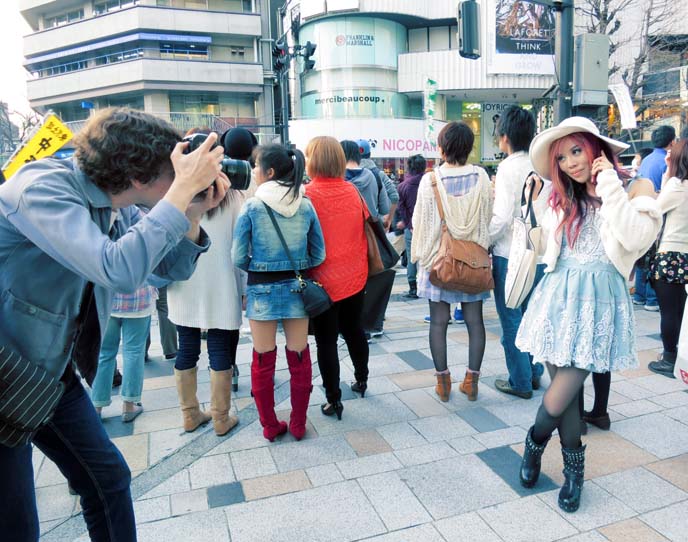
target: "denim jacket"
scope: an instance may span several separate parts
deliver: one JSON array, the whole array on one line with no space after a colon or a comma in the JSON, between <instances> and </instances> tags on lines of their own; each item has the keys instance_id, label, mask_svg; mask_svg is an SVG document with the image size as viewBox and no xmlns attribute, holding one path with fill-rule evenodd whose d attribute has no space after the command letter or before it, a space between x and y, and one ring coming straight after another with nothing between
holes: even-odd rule
<instances>
[{"instance_id":1,"label":"denim jacket","mask_svg":"<svg viewBox=\"0 0 688 542\"><path fill-rule=\"evenodd\" d=\"M325 260L324 240L320 224L312 203L306 198L300 196L291 203L289 194L284 199L266 196L266 190L262 184L253 198L246 201L238 218L235 227L232 248L232 259L237 267L246 271L263 272L288 271L293 269L263 202L268 200L298 270L308 269L317 266ZM271 186L272 192L279 191L277 187ZM278 183L271 182L265 184L274 185Z\"/></svg>"},{"instance_id":2,"label":"denim jacket","mask_svg":"<svg viewBox=\"0 0 688 542\"><path fill-rule=\"evenodd\" d=\"M111 309L114 292L135 292L153 272L163 277L174 280L184 280L192 274L198 255L209 248L209 240L203 231L198 246L185 237L190 225L184 214L165 201L161 201L144 217L135 206L120 209L117 220L110 226L112 211L110 198L81 172L73 161L48 158L23 166L10 181L0 186L0 334L0 343L46 369L49 373L58 378L62 375L70 359L77 318L86 284L93 281L100 336L103 337Z\"/></svg>"}]
</instances>

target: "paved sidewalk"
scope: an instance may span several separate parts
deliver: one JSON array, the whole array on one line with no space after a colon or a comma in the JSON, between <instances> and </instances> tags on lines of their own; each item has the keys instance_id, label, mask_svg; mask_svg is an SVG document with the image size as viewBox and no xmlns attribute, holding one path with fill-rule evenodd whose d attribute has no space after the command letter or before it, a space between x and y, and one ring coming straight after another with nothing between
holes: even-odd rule
<instances>
[{"instance_id":1,"label":"paved sidewalk","mask_svg":"<svg viewBox=\"0 0 688 542\"><path fill-rule=\"evenodd\" d=\"M271 444L263 438L249 390L250 338L243 338L239 347L240 389L232 400L241 422L227 437L217 438L210 427L192 434L183 434L171 363L163 360L157 341L151 349L155 360L147 364L143 400L146 411L131 425L119 422L119 397L105 411L105 426L136 475L132 485L141 542L355 541L397 542L472 541L688 541L688 393L679 382L648 372L647 364L661 348L658 314L636 310L640 369L614 375L610 400L611 432L591 428L587 436L586 481L580 510L573 515L560 511L556 503L562 468L558 442L553 442L543 458L543 476L532 491L518 484L518 467L526 431L532 423L541 399L542 389L529 401L501 394L494 389L494 379L506 373L498 321L492 300L484 307L488 339L478 401L470 404L455 385L449 403L441 403L434 393L433 367L428 346L425 301L406 301L400 295L407 287L404 274L399 274L388 311L384 336L371 344L369 389L364 400L354 396L345 385L353 379L353 369L344 347L341 354L344 409L342 421L322 416L318 407L324 400L316 364L307 438L297 443L289 434ZM76 497L70 497L64 480L54 465L35 452L34 463L43 541L88 540ZM467 361L467 333L464 325L452 324L448 331L450 364L454 381L461 381ZM278 348L277 397L279 418L288 419L288 377L282 339ZM208 372L200 371L199 400L209 401ZM586 400L593 400L588 386Z\"/></svg>"}]
</instances>

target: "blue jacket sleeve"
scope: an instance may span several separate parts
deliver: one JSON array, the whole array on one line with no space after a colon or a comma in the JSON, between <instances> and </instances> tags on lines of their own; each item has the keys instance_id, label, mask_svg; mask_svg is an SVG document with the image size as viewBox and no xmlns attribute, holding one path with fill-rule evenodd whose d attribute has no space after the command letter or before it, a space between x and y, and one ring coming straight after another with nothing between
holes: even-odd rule
<instances>
[{"instance_id":1,"label":"blue jacket sleeve","mask_svg":"<svg viewBox=\"0 0 688 542\"><path fill-rule=\"evenodd\" d=\"M316 267L326 259L326 252L324 238L320 223L316 211L311 205L312 218L307 237L308 241L308 253L311 263L311 267Z\"/></svg>"},{"instance_id":2,"label":"blue jacket sleeve","mask_svg":"<svg viewBox=\"0 0 688 542\"><path fill-rule=\"evenodd\" d=\"M243 207L235 225L231 250L232 260L235 266L245 271L248 271L250 260L250 249L252 226L250 217L248 211L248 201Z\"/></svg>"}]
</instances>

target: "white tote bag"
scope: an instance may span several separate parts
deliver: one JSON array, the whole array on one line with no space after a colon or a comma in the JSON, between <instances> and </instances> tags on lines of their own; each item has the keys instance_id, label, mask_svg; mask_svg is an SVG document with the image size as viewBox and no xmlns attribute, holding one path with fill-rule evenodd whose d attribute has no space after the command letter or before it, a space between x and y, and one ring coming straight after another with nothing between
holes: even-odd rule
<instances>
[{"instance_id":1,"label":"white tote bag","mask_svg":"<svg viewBox=\"0 0 688 542\"><path fill-rule=\"evenodd\" d=\"M535 279L537 264L537 250L540 245L542 229L537 223L532 207L532 196L535 182L531 186L527 209L525 215L514 219L512 243L509 254L507 273L505 283L505 303L508 308L514 309L520 307L532 290ZM522 195L522 205L525 205L525 184Z\"/></svg>"},{"instance_id":2,"label":"white tote bag","mask_svg":"<svg viewBox=\"0 0 688 542\"><path fill-rule=\"evenodd\" d=\"M678 351L677 358L674 369L674 377L688 387L688 315L684 312L684 316L682 322L678 345ZM688 307L688 299L685 306ZM688 285L685 290L688 292Z\"/></svg>"}]
</instances>

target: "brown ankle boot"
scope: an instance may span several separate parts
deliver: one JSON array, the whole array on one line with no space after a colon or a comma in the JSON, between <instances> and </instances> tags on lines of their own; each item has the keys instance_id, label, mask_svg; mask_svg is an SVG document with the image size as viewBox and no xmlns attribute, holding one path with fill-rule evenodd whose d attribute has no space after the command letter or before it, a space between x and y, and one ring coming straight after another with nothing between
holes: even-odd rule
<instances>
[{"instance_id":1,"label":"brown ankle boot","mask_svg":"<svg viewBox=\"0 0 688 542\"><path fill-rule=\"evenodd\" d=\"M459 386L460 391L467 395L468 401L477 401L478 389L479 372L474 372L467 370L465 376L464 380Z\"/></svg>"},{"instance_id":2,"label":"brown ankle boot","mask_svg":"<svg viewBox=\"0 0 688 542\"><path fill-rule=\"evenodd\" d=\"M437 382L435 390L439 397L441 401L448 402L451 391L451 376L449 372L443 374L441 373L436 373Z\"/></svg>"}]
</instances>

